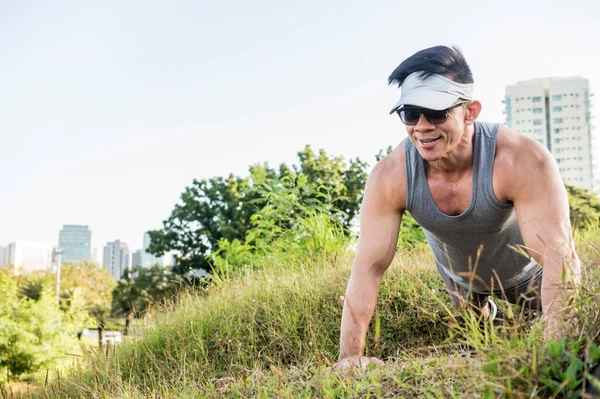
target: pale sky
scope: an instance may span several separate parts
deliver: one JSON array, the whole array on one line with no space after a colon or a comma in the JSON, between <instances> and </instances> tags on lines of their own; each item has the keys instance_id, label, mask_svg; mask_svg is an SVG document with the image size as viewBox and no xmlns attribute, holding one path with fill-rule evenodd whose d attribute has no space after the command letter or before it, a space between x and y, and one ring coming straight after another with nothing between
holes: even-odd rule
<instances>
[{"instance_id":1,"label":"pale sky","mask_svg":"<svg viewBox=\"0 0 600 399\"><path fill-rule=\"evenodd\" d=\"M38 1L0 0L0 187L0 247L16 240L41 241L56 245L62 224L88 224L93 232L93 246L100 251L107 240L122 239L134 250L140 248L144 231L161 227L185 187L197 179L229 174L246 175L250 164L267 161L271 165L296 163L296 154L306 145L348 158L359 157L372 165L378 150L399 143L406 133L396 115L387 115L399 95L399 89L387 86L387 76L404 59L421 49L439 44L460 46L471 67L476 83L475 96L484 104L480 120L504 122L502 99L506 85L533 78L551 76L581 76L589 79L593 94L600 90L600 4L596 1L478 1L246 1ZM593 99L596 124L599 117L598 93Z\"/></svg>"}]
</instances>

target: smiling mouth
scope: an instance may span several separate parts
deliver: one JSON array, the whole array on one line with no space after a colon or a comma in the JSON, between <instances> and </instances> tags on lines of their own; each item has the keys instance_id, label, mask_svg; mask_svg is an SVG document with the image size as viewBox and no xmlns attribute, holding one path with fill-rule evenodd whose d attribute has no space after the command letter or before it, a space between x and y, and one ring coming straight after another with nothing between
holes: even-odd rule
<instances>
[{"instance_id":1,"label":"smiling mouth","mask_svg":"<svg viewBox=\"0 0 600 399\"><path fill-rule=\"evenodd\" d=\"M437 141L442 137L436 137L438 138L424 139L419 139L420 142L424 144L429 144Z\"/></svg>"}]
</instances>

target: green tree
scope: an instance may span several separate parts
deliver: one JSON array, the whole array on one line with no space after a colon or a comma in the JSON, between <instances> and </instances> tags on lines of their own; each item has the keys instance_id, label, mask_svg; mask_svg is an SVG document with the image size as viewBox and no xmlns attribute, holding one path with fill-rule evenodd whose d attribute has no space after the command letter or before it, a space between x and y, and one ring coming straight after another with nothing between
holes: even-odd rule
<instances>
[{"instance_id":1,"label":"green tree","mask_svg":"<svg viewBox=\"0 0 600 399\"><path fill-rule=\"evenodd\" d=\"M278 184L264 187L262 192L265 199L265 205L252 218L252 227L248 232L245 243L237 239L230 242L224 238L218 242L218 249L210 256L215 266L211 280L217 283L227 281L233 272L250 269L257 265L253 261L264 259L265 255L283 261L288 254L296 259L300 256L312 259L317 255L332 254L347 247L349 238L340 220L331 214L334 209L333 198L328 192L317 192L316 184L308 182L308 176L290 173L281 178Z\"/></svg>"},{"instance_id":2,"label":"green tree","mask_svg":"<svg viewBox=\"0 0 600 399\"><path fill-rule=\"evenodd\" d=\"M126 316L125 336L129 333L132 317L138 317L142 315L154 304L161 303L174 295L181 282L177 275L172 272L170 268L157 265L147 268L140 266L135 266L130 270L126 270L124 276L118 283L113 292L113 313L118 316Z\"/></svg>"},{"instance_id":3,"label":"green tree","mask_svg":"<svg viewBox=\"0 0 600 399\"><path fill-rule=\"evenodd\" d=\"M80 301L83 301L82 305L95 322L99 332L99 344L101 344L106 321L110 314L112 305L112 294L116 284L108 271L104 268L89 262L84 262L80 263L66 263L61 266L61 282L60 286L61 306L64 310L70 309L74 306L79 306Z\"/></svg>"},{"instance_id":4,"label":"green tree","mask_svg":"<svg viewBox=\"0 0 600 399\"><path fill-rule=\"evenodd\" d=\"M184 275L190 271L199 269L210 270L210 265L206 257L221 238L231 241L235 239L243 239L250 225L250 217L258 210L260 197L255 191L252 176L245 178L230 175L226 178L216 177L206 180L194 180L192 186L186 187L181 196L181 202L176 205L169 218L163 222L163 229L149 232L151 240L149 252L159 256L169 251L174 250L178 252L174 269L179 275ZM275 178L275 172L267 167L254 166L251 171L261 183L267 183L271 179Z\"/></svg>"},{"instance_id":5,"label":"green tree","mask_svg":"<svg viewBox=\"0 0 600 399\"><path fill-rule=\"evenodd\" d=\"M20 334L21 327L19 325L16 315L18 314L20 302L18 296L18 289L16 281L4 270L0 270L0 290L2 293L2 299L0 303L0 368L7 368L12 374L19 374L27 369L27 364L31 363L33 354L18 356L19 351L15 347ZM7 373L0 373L3 375Z\"/></svg>"},{"instance_id":6,"label":"green tree","mask_svg":"<svg viewBox=\"0 0 600 399\"><path fill-rule=\"evenodd\" d=\"M62 311L56 302L54 287L46 282L41 285L41 290L34 295L38 298L33 300L27 296L21 295L17 285L17 279L10 276L4 272L0 272L0 288L3 294L3 299L0 303L0 368L6 368L9 374L15 377L34 372L42 368L51 366L58 360L67 356L67 353L77 353L80 349L76 334L87 321L87 315L82 305L82 298L75 299L67 308Z\"/></svg>"},{"instance_id":7,"label":"green tree","mask_svg":"<svg viewBox=\"0 0 600 399\"><path fill-rule=\"evenodd\" d=\"M324 150L320 150L318 156L313 152L309 145L304 150L298 153L300 164L294 168L298 175L307 177L308 182L316 185L316 197L319 198L319 194L328 194L332 196L332 206L329 212L338 218L344 227L349 231L353 220L357 214L363 197L363 192L367 177L366 169L367 165L358 158L352 159L347 164L343 157L335 156L330 157Z\"/></svg>"},{"instance_id":8,"label":"green tree","mask_svg":"<svg viewBox=\"0 0 600 399\"><path fill-rule=\"evenodd\" d=\"M21 275L16 278L18 286L19 286L21 295L29 298L35 301L39 300L40 297L45 286L47 286L50 282L50 274L44 273L35 272L30 275Z\"/></svg>"},{"instance_id":9,"label":"green tree","mask_svg":"<svg viewBox=\"0 0 600 399\"><path fill-rule=\"evenodd\" d=\"M578 188L569 185L565 185L568 193L570 209L570 217L572 225L576 228L600 227L600 200L588 191L584 189Z\"/></svg>"},{"instance_id":10,"label":"green tree","mask_svg":"<svg viewBox=\"0 0 600 399\"><path fill-rule=\"evenodd\" d=\"M209 272L212 267L211 256L219 247L219 242L245 242L249 230L253 229L252 218L266 203L265 193L283 186L282 179L304 177L312 189L307 192L313 201L325 201L326 195L332 198L333 206L328 208L328 212L340 221L348 233L353 219L358 211L366 178L366 164L357 158L347 163L340 157L330 157L322 149L317 156L308 146L298 154L301 163L290 168L283 163L276 171L266 164L250 166L250 175L244 178L230 175L226 178L216 177L206 180L194 180L192 186L186 188L168 219L164 221L162 229L149 232L151 240L149 251L158 256L172 250L179 253L174 271L182 275L201 268ZM283 211L279 227L288 228L290 215Z\"/></svg>"}]
</instances>

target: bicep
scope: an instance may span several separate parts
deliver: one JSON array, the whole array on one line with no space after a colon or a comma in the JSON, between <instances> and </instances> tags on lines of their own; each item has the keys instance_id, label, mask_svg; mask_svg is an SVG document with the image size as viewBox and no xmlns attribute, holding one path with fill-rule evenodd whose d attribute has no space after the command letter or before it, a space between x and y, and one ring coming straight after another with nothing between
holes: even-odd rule
<instances>
[{"instance_id":1,"label":"bicep","mask_svg":"<svg viewBox=\"0 0 600 399\"><path fill-rule=\"evenodd\" d=\"M569 206L567 193L555 163L549 154L544 154L544 156L528 165L528 172L516 179L516 192L514 200L515 209L524 243L530 253L538 263L543 264L546 256L551 253L563 255L567 255L572 249L572 235L569 217Z\"/></svg>"},{"instance_id":2,"label":"bicep","mask_svg":"<svg viewBox=\"0 0 600 399\"><path fill-rule=\"evenodd\" d=\"M360 215L360 231L357 251L352 270L361 271L370 271L382 274L389 266L393 259L396 249L401 219L404 209L403 203L404 199L402 190L385 190L378 186L376 181L369 181L367 185Z\"/></svg>"}]
</instances>

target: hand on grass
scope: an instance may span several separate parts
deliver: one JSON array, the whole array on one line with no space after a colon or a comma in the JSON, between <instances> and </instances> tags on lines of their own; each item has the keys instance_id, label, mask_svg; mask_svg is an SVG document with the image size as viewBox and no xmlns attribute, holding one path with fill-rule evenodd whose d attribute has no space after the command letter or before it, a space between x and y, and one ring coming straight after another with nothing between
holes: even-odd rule
<instances>
[{"instance_id":1,"label":"hand on grass","mask_svg":"<svg viewBox=\"0 0 600 399\"><path fill-rule=\"evenodd\" d=\"M542 317L546 323L544 330L544 338L547 340L559 340L564 337L567 337L572 334L575 329L575 320L571 317L566 316L564 320L559 318L553 314Z\"/></svg>"},{"instance_id":2,"label":"hand on grass","mask_svg":"<svg viewBox=\"0 0 600 399\"><path fill-rule=\"evenodd\" d=\"M369 364L373 364L379 366L384 365L384 362L374 357L354 356L349 356L338 361L334 366L335 371L349 369L356 367L361 370L365 370Z\"/></svg>"}]
</instances>

